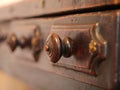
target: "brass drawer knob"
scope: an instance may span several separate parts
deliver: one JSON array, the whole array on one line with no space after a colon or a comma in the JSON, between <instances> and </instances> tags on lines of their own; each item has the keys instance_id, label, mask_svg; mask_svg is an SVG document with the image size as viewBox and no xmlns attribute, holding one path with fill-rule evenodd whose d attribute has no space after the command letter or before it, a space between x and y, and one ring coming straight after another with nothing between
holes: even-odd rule
<instances>
[{"instance_id":1,"label":"brass drawer knob","mask_svg":"<svg viewBox=\"0 0 120 90\"><path fill-rule=\"evenodd\" d=\"M39 29L37 28L34 30L34 34L32 38L31 39L31 46L33 51L33 55L35 59L35 61L37 61L39 57L39 55L42 50L43 44L43 40Z\"/></svg>"},{"instance_id":2,"label":"brass drawer knob","mask_svg":"<svg viewBox=\"0 0 120 90\"><path fill-rule=\"evenodd\" d=\"M52 33L48 38L45 45L45 49L49 56L52 62L55 63L59 60L62 54L62 42L60 38L56 33Z\"/></svg>"},{"instance_id":3,"label":"brass drawer knob","mask_svg":"<svg viewBox=\"0 0 120 90\"><path fill-rule=\"evenodd\" d=\"M14 33L12 34L11 34L8 40L8 44L11 50L14 51L19 44L19 42L16 35Z\"/></svg>"},{"instance_id":4,"label":"brass drawer knob","mask_svg":"<svg viewBox=\"0 0 120 90\"><path fill-rule=\"evenodd\" d=\"M43 43L40 31L38 27L37 26L34 30L33 35L32 35L28 37L22 36L18 38L15 34L10 35L9 39L8 40L8 44L11 50L14 51L17 47L21 47L21 49L27 48L27 47L31 49L32 49L34 58L36 62L38 60L40 52L41 52L43 45Z\"/></svg>"},{"instance_id":5,"label":"brass drawer knob","mask_svg":"<svg viewBox=\"0 0 120 90\"><path fill-rule=\"evenodd\" d=\"M73 42L69 37L65 37L62 41L61 39L56 33L52 33L48 38L45 45L45 50L48 54L51 60L51 62L55 63L58 62L61 57L62 56L66 57L70 57L72 54L72 48L73 44L72 46Z\"/></svg>"},{"instance_id":6,"label":"brass drawer knob","mask_svg":"<svg viewBox=\"0 0 120 90\"><path fill-rule=\"evenodd\" d=\"M45 50L50 58L51 62L55 63L58 62L61 57L62 56L66 57L70 57L70 56L74 55L74 57L80 60L85 60L87 58L89 58L89 60L86 60L86 62L91 63L90 60L96 57L96 56L101 59L102 59L106 58L107 50L107 43L103 38L99 31L99 24L95 24L92 28L85 31L84 30L84 34L82 30L81 32L76 31L76 33L73 33L69 31L64 32L66 33L69 32L69 34L66 34L64 37L62 34L63 31L62 30L58 32L58 33L57 35L57 31L50 34L47 39L46 42L45 46ZM75 34L75 35L73 38L72 36L70 37L69 35ZM78 32L78 35L77 33ZM64 39L61 39L62 38Z\"/></svg>"},{"instance_id":7,"label":"brass drawer knob","mask_svg":"<svg viewBox=\"0 0 120 90\"><path fill-rule=\"evenodd\" d=\"M8 44L11 50L14 51L16 51L14 50L18 47L21 47L22 49L26 47L27 45L27 38L23 36L22 35L19 39L14 33L12 34L11 34L8 40ZM31 45L29 44L28 44L29 46Z\"/></svg>"}]
</instances>

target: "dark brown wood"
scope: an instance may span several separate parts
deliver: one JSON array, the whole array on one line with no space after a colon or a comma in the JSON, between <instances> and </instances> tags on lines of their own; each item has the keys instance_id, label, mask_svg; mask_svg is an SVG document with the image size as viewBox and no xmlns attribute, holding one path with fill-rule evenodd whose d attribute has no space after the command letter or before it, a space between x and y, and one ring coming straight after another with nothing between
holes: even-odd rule
<instances>
[{"instance_id":1,"label":"dark brown wood","mask_svg":"<svg viewBox=\"0 0 120 90\"><path fill-rule=\"evenodd\" d=\"M48 50L46 50L47 53L53 63L57 63L57 62L62 65L69 66L75 68L79 68L80 71L93 75L97 75L96 70L96 69L102 61L106 58L107 50L107 40L106 42L100 33L101 31L100 27L99 22L87 24L67 24L68 22L66 24L62 24L52 25L52 28L51 33L48 37L46 41L46 42L45 46L48 47ZM62 61L58 62L60 59L62 55L63 56L69 59L69 57L73 56L72 61L71 60L60 62ZM95 50L91 49L91 47L97 49ZM59 19L58 22L60 21ZM89 18L88 19L89 21Z\"/></svg>"},{"instance_id":2,"label":"dark brown wood","mask_svg":"<svg viewBox=\"0 0 120 90\"><path fill-rule=\"evenodd\" d=\"M118 5L120 4L120 0L26 0L19 2L8 6L2 7L0 9L0 21L6 20L10 20L14 18L23 18L28 17L39 16L49 14L57 13L61 13L67 11L76 10L80 9L78 10L89 8L104 6L109 5Z\"/></svg>"},{"instance_id":3,"label":"dark brown wood","mask_svg":"<svg viewBox=\"0 0 120 90\"><path fill-rule=\"evenodd\" d=\"M27 1L20 3L16 4L13 8L14 8L14 15L18 17L28 17L41 15L55 13L62 12L70 10L75 10L79 9L88 8L99 6L119 4L120 2L119 0L108 0L110 1L106 0L30 0L32 1Z\"/></svg>"},{"instance_id":4,"label":"dark brown wood","mask_svg":"<svg viewBox=\"0 0 120 90\"><path fill-rule=\"evenodd\" d=\"M70 66L69 68L69 65L68 60L72 62L77 63L77 62L71 60L75 60L74 57L66 58L62 57L60 61L60 62L64 62L68 64L66 65L62 64L62 66L60 65L54 65L51 63L49 58L45 51L42 50L41 54L40 52L40 55L38 63L34 62L34 58L32 56L31 50L27 49L22 50L19 48L16 49L14 53L11 52L7 44L5 43L1 44L0 49L0 68L6 72L12 75L17 77L22 80L23 80L28 83L34 87L37 87L38 89L55 90L81 90L102 90L106 89L111 90L115 90L118 78L117 76L116 78L117 62L118 58L116 58L117 52L118 47L116 47L117 41L117 36L116 38L119 29L118 24L119 26L119 11L105 11L107 12L95 13L90 13L73 15L57 18L48 18L44 19L40 18L35 19L31 19L15 20L11 22L1 23L0 26L3 30L9 31L9 35L14 32L18 36L25 35L29 35L32 31L35 25L38 25L42 34L43 39L44 43L51 31L51 27L54 25L64 25L75 24L73 25L80 24L87 24L100 23L100 27L101 33L105 39L108 43L108 47L107 52L108 52L107 57L100 65L98 69L97 70L98 76L92 76L79 71L79 68L74 68ZM86 84L83 83L88 83ZM93 86L90 85L95 85Z\"/></svg>"},{"instance_id":5,"label":"dark brown wood","mask_svg":"<svg viewBox=\"0 0 120 90\"><path fill-rule=\"evenodd\" d=\"M77 81L79 79L80 81L96 85L100 87L106 88L110 89L114 87L115 84L114 79L116 79L114 72L114 70L116 70L115 66L114 68L115 63L113 64L111 63L113 63L113 61L115 57L115 53L114 54L111 52L116 52L114 50L116 41L115 39L116 37L115 28L117 32L117 25L114 24L117 22L117 14L119 17L119 14L111 13L111 15L108 13L104 14L102 13L100 14L91 14L87 15L89 14L84 14L80 16L78 15L64 18L57 20L56 20L54 25L65 25L63 26L72 25L79 25L77 24L81 25L88 24L100 23L100 29L103 36L108 43L108 47L107 51L109 56L107 56L105 61L101 63L99 68L97 69L98 75L99 76L93 77L91 76L88 80L88 75L84 75L84 73L82 78L82 74L80 74L81 78L79 76L77 79L75 75L68 73L70 74L67 74L68 77L71 77L73 75L73 77L74 79L75 77ZM81 63L81 61L77 61L74 57L69 57L71 58L61 58L60 62L57 62L61 64L59 65L62 66L66 68L71 68L75 70L81 70L79 69L81 68L77 68L77 64L78 66L79 67L78 62ZM52 32L56 32L62 37L66 36L66 34L62 33L61 35L60 32L61 34L60 30L63 30L63 32L66 30L67 32L67 29L59 29L59 30L54 29ZM104 83L108 81L110 84L111 81L111 85L110 86L106 83ZM63 74L63 73L65 74L66 72L60 72L60 69L58 72ZM105 65L107 70L105 72L105 67L104 67ZM111 77L112 79L108 79L106 78ZM73 35L73 34L74 33L70 34ZM113 65L113 66L110 65L112 64ZM105 77L104 78L104 79L101 78ZM111 36L112 33L112 38ZM108 69L109 66L109 71ZM108 31L109 29L109 33ZM109 81L107 80L111 80ZM108 23L109 22L111 23ZM109 51L110 50L112 51ZM111 67L113 68L110 68Z\"/></svg>"}]
</instances>

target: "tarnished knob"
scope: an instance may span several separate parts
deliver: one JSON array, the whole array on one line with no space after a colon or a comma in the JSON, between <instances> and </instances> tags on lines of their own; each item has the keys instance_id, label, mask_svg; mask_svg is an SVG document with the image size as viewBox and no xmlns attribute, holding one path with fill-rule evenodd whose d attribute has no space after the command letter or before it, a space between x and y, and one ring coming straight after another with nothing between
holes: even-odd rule
<instances>
[{"instance_id":1,"label":"tarnished knob","mask_svg":"<svg viewBox=\"0 0 120 90\"><path fill-rule=\"evenodd\" d=\"M72 41L69 37L65 37L62 41L60 38L56 33L52 33L48 38L45 45L45 50L49 56L51 60L51 62L55 63L58 62L62 55L65 57L70 57L72 54Z\"/></svg>"},{"instance_id":2,"label":"tarnished knob","mask_svg":"<svg viewBox=\"0 0 120 90\"><path fill-rule=\"evenodd\" d=\"M39 57L39 55L42 49L43 45L43 43L41 35L39 28L37 28L34 30L34 34L31 40L31 46L33 51L33 55L35 59L35 61L37 61Z\"/></svg>"},{"instance_id":3,"label":"tarnished knob","mask_svg":"<svg viewBox=\"0 0 120 90\"><path fill-rule=\"evenodd\" d=\"M9 45L11 50L13 51L18 47L25 48L27 45L27 38L26 38L23 36L22 35L19 39L15 34L11 34L11 35L8 40L8 45Z\"/></svg>"},{"instance_id":4,"label":"tarnished knob","mask_svg":"<svg viewBox=\"0 0 120 90\"><path fill-rule=\"evenodd\" d=\"M36 37L33 37L31 41L31 46L33 51L33 55L35 59L35 61L37 61L39 57L39 53L41 52L43 44L42 46L41 42L42 43L40 38Z\"/></svg>"},{"instance_id":5,"label":"tarnished knob","mask_svg":"<svg viewBox=\"0 0 120 90\"><path fill-rule=\"evenodd\" d=\"M41 52L43 45L43 43L40 31L38 27L37 26L34 30L33 34L28 37L22 36L21 35L18 39L17 36L14 34L12 34L9 39L8 42L9 45L12 51L13 51L17 48L15 47L19 47L18 46L22 48L22 49L28 47L31 49L32 49L33 53L33 54L35 61L37 61L39 57L39 53Z\"/></svg>"},{"instance_id":6,"label":"tarnished knob","mask_svg":"<svg viewBox=\"0 0 120 90\"><path fill-rule=\"evenodd\" d=\"M45 49L49 56L52 62L55 63L59 60L62 54L62 43L60 38L56 33L52 33L48 38L45 45Z\"/></svg>"},{"instance_id":7,"label":"tarnished knob","mask_svg":"<svg viewBox=\"0 0 120 90\"><path fill-rule=\"evenodd\" d=\"M8 44L9 45L11 50L14 51L18 45L19 43L17 38L15 34L13 34L9 37Z\"/></svg>"}]
</instances>

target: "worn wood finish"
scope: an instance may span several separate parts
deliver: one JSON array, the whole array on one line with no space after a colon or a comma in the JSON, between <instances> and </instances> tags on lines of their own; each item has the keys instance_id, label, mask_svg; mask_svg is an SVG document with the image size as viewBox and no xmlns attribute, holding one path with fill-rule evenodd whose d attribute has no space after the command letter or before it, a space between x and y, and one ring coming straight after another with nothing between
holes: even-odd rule
<instances>
[{"instance_id":1,"label":"worn wood finish","mask_svg":"<svg viewBox=\"0 0 120 90\"><path fill-rule=\"evenodd\" d=\"M80 81L95 85L101 87L109 89L113 88L116 82L114 80L116 79L114 70L116 70L115 65L117 64L113 63L116 53L116 51L114 51L115 48L117 28L117 25L115 25L117 21L117 17L118 17L119 17L119 13L118 16L117 15L117 13L100 13L98 14L84 14L79 16L79 15L74 17L74 16L63 18L55 21L55 25L59 26L60 25L88 25L98 23L100 24L100 31L105 40L108 42L107 56L105 60L101 63L99 68L96 70L98 74L96 77L88 77L88 75L80 74L80 78L79 76L77 79L75 75L73 77L72 75L74 74L67 73L69 78L70 77L76 78L76 81L77 80L79 79ZM73 56L74 57L66 58L62 57L61 60L57 63L60 63L60 67L61 66L68 68L71 68L76 70L76 66L79 71L81 69L78 69L80 65L81 64L77 65L83 61L78 61L78 59L77 59ZM65 30L67 31L67 29L63 29L64 30L63 33L61 31L62 29L53 29L52 32L55 32L59 34L59 36L63 38L66 34L68 32L64 33ZM73 34L74 36L74 31L71 35L71 38ZM109 84L107 83L104 82L109 82ZM112 53L113 51L114 53L114 54ZM112 33L112 38L111 36ZM76 61L77 63L74 62ZM65 72L64 73L65 75Z\"/></svg>"},{"instance_id":2,"label":"worn wood finish","mask_svg":"<svg viewBox=\"0 0 120 90\"><path fill-rule=\"evenodd\" d=\"M24 1L11 5L1 8L0 9L0 21L7 20L9 20L13 18L23 18L28 17L39 16L47 14L60 13L67 11L76 10L80 9L79 10L83 9L96 7L96 8L100 6L112 5L116 5L120 4L120 0L24 0Z\"/></svg>"},{"instance_id":3,"label":"worn wood finish","mask_svg":"<svg viewBox=\"0 0 120 90\"><path fill-rule=\"evenodd\" d=\"M19 32L20 32L24 34L26 33L28 35L29 28L24 27L25 24L25 26L32 25L39 25L42 35L44 41L45 41L51 30L51 26L54 24L87 24L99 22L101 26L100 26L102 31L101 32L102 34L108 42L108 56L106 60L102 63L98 69L99 74L97 77L91 76L86 74L69 68L65 68L60 66L59 67L52 65L45 51L42 51L38 62L34 62L34 58L32 56L31 50L26 49L22 50L18 47L15 52L12 53L9 48L7 44L3 43L0 47L0 68L6 72L23 80L28 83L34 87L37 87L38 89L53 90L80 90L98 90L111 89L115 90L115 87L117 78L115 77L116 71L116 65L117 61L116 54L117 47L116 46L117 40L116 42L117 28L117 22L119 25L119 18L118 20L119 15L118 11L112 11L110 12L106 11L108 12L94 13L84 14L72 15L64 17L54 18L38 19L29 19L17 20L6 24L6 23L1 24L1 27L5 30L9 31L9 35L13 32L18 33L16 34L20 35ZM66 60L65 58L61 58L62 61ZM62 76L55 75L58 74ZM101 88L99 88L95 87L97 86ZM95 85L96 86L91 86L91 85ZM23 30L20 29L23 28ZM72 58L73 57L69 58L72 59ZM83 84L86 83L88 84Z\"/></svg>"},{"instance_id":4,"label":"worn wood finish","mask_svg":"<svg viewBox=\"0 0 120 90\"><path fill-rule=\"evenodd\" d=\"M16 4L14 8L15 12L14 10L14 15L18 17L27 17L40 15L49 14L55 13L62 12L70 10L75 10L79 9L88 8L99 6L110 5L115 4L119 4L120 2L119 0L95 0L97 1L93 0L37 0L35 1L36 0L30 2L30 1L23 2L25 3Z\"/></svg>"}]
</instances>

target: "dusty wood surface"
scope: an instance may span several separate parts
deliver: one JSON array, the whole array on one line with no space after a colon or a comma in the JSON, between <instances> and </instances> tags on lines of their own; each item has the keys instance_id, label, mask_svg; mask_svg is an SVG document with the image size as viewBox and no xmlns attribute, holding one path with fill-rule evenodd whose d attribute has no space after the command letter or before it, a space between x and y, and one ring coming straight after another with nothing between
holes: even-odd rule
<instances>
[{"instance_id":1,"label":"dusty wood surface","mask_svg":"<svg viewBox=\"0 0 120 90\"><path fill-rule=\"evenodd\" d=\"M100 6L112 5L116 5L120 3L120 0L24 0L24 1L7 6L6 7L0 8L0 21L7 20L9 20L13 18L23 18L37 16L48 14L63 12L71 10L75 10L80 9L88 8Z\"/></svg>"}]
</instances>

